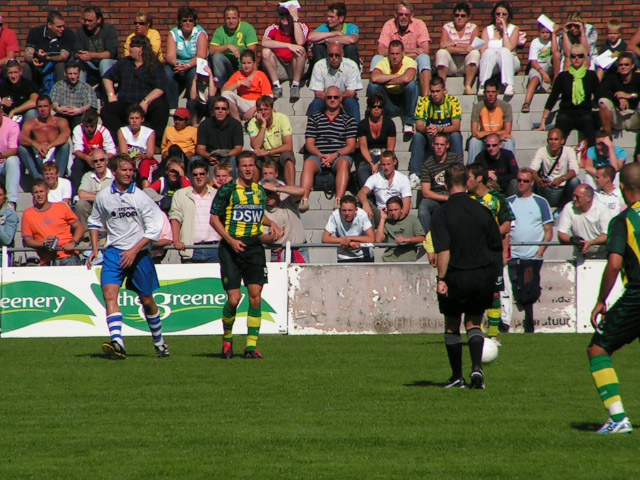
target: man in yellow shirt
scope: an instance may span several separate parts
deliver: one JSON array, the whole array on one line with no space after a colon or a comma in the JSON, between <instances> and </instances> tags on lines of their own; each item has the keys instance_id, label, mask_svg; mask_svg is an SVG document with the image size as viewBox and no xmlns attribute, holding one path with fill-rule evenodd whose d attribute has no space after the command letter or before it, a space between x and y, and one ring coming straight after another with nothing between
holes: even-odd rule
<instances>
[{"instance_id":1,"label":"man in yellow shirt","mask_svg":"<svg viewBox=\"0 0 640 480\"><path fill-rule=\"evenodd\" d=\"M295 156L293 152L292 127L289 119L285 114L273 111L274 98L265 95L256 100L257 114L248 124L251 146L258 157L259 166L269 158L274 160L284 172L285 183L289 186L295 185ZM258 170L257 168L254 181L257 181Z\"/></svg>"},{"instance_id":2,"label":"man in yellow shirt","mask_svg":"<svg viewBox=\"0 0 640 480\"><path fill-rule=\"evenodd\" d=\"M419 89L416 80L417 62L404 54L404 45L398 40L392 40L389 45L389 54L377 64L371 75L371 80L367 89L367 96L378 93L385 96L385 114L392 116L401 116L403 121L405 134L413 134L415 122L414 114L419 94Z\"/></svg>"}]
</instances>

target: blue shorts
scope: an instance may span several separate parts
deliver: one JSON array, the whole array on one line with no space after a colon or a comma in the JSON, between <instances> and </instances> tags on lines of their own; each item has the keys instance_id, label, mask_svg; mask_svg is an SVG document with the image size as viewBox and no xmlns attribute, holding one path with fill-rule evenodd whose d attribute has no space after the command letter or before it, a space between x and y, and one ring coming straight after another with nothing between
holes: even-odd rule
<instances>
[{"instance_id":1,"label":"blue shorts","mask_svg":"<svg viewBox=\"0 0 640 480\"><path fill-rule=\"evenodd\" d=\"M349 169L350 171L352 164L353 166L353 159L351 156L347 155L340 155L334 162L331 167L331 171L335 173L337 173L336 166L338 162L338 160L342 158L346 158L349 162ZM314 155L311 155L306 158L313 160L316 164L317 164L321 171L326 167L323 167L323 166L321 161L319 157Z\"/></svg>"},{"instance_id":2,"label":"blue shorts","mask_svg":"<svg viewBox=\"0 0 640 480\"><path fill-rule=\"evenodd\" d=\"M125 288L134 291L141 297L149 297L159 288L159 284L157 275L153 261L149 250L144 250L139 253L131 266L125 269L119 266L121 255L125 250L109 247L104 251L103 258L104 256L101 278L101 286L112 285L117 285L121 286L126 277Z\"/></svg>"}]
</instances>

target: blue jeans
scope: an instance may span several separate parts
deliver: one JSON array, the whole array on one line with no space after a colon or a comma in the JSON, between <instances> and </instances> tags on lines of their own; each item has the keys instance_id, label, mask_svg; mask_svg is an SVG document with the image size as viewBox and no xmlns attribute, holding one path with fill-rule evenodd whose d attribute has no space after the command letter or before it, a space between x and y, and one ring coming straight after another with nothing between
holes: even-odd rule
<instances>
[{"instance_id":1,"label":"blue jeans","mask_svg":"<svg viewBox=\"0 0 640 480\"><path fill-rule=\"evenodd\" d=\"M409 172L410 174L414 173L420 176L426 152L431 149L431 137L417 131L414 135L410 145L410 153ZM449 151L459 155L463 158L464 153L463 142L463 138L460 132L454 132L449 135L449 140L450 146Z\"/></svg>"},{"instance_id":2,"label":"blue jeans","mask_svg":"<svg viewBox=\"0 0 640 480\"><path fill-rule=\"evenodd\" d=\"M418 209L418 218L426 235L430 230L430 219L435 210L445 203L430 199L423 198L420 201Z\"/></svg>"},{"instance_id":3,"label":"blue jeans","mask_svg":"<svg viewBox=\"0 0 640 480\"><path fill-rule=\"evenodd\" d=\"M220 87L224 86L229 79L238 69L237 61L235 65L234 65L229 58L225 55L221 53L217 53L213 55L212 63L214 75L219 81Z\"/></svg>"},{"instance_id":4,"label":"blue jeans","mask_svg":"<svg viewBox=\"0 0 640 480\"><path fill-rule=\"evenodd\" d=\"M383 85L370 82L367 88L367 96L378 93L385 97L385 106L384 110L386 114L392 117L397 116L401 116L404 125L415 125L414 113L419 95L419 87L415 80L405 86L404 91L399 94L393 94L388 92L387 88Z\"/></svg>"},{"instance_id":5,"label":"blue jeans","mask_svg":"<svg viewBox=\"0 0 640 480\"><path fill-rule=\"evenodd\" d=\"M43 160L41 156L35 152L33 148L20 146L18 152L21 162L29 171L34 178L41 179L43 178L42 171L42 166ZM66 177L69 158L70 147L68 142L61 146L57 147L54 154L55 161L58 165L60 177Z\"/></svg>"},{"instance_id":6,"label":"blue jeans","mask_svg":"<svg viewBox=\"0 0 640 480\"><path fill-rule=\"evenodd\" d=\"M164 66L167 80L167 84L165 93L170 110L178 108L179 96L180 91L184 88L188 92L190 91L191 85L196 76L196 69L194 66L185 73L174 73L173 68L168 64Z\"/></svg>"},{"instance_id":7,"label":"blue jeans","mask_svg":"<svg viewBox=\"0 0 640 480\"><path fill-rule=\"evenodd\" d=\"M191 258L185 258L181 259L182 264L189 263L219 263L219 250L216 248L196 248L193 250L193 254Z\"/></svg>"},{"instance_id":8,"label":"blue jeans","mask_svg":"<svg viewBox=\"0 0 640 480\"><path fill-rule=\"evenodd\" d=\"M343 100L344 111L355 119L357 124L360 122L360 116L359 103L357 98L350 97ZM325 100L318 98L314 98L308 108L307 116L311 116L315 113L325 111L326 107Z\"/></svg>"},{"instance_id":9,"label":"blue jeans","mask_svg":"<svg viewBox=\"0 0 640 480\"><path fill-rule=\"evenodd\" d=\"M483 140L480 140L474 137L469 138L468 156L467 165L471 165L475 160L478 154L480 154L485 148L485 144ZM510 151L516 155L515 147L515 143L513 138L502 141L502 148Z\"/></svg>"},{"instance_id":10,"label":"blue jeans","mask_svg":"<svg viewBox=\"0 0 640 480\"><path fill-rule=\"evenodd\" d=\"M6 158L5 162L0 164L0 175L5 175L5 183L7 196L7 200L17 204L18 198L20 179L21 174L20 161L19 157L14 155Z\"/></svg>"}]
</instances>

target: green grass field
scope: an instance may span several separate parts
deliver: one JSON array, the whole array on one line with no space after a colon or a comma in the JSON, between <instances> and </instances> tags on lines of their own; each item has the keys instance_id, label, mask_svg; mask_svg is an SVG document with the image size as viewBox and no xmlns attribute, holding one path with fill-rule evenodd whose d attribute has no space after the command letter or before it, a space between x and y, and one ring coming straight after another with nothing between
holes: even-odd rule
<instances>
[{"instance_id":1,"label":"green grass field","mask_svg":"<svg viewBox=\"0 0 640 480\"><path fill-rule=\"evenodd\" d=\"M167 337L173 357L162 360L155 358L150 338L127 338L128 360L110 361L101 356L100 339L0 339L2 394L0 402L0 479L71 479L468 479L638 479L639 428L633 435L599 436L592 433L607 417L592 384L585 353L588 335L504 335L499 361L485 369L486 391L444 390L440 385L450 376L442 335L404 335L394 336L291 337L263 335L259 345L266 359L256 362L237 357L230 362L219 359L220 337ZM614 356L626 409L640 428L640 373L638 369L638 344L630 345ZM236 354L244 347L244 338L236 337ZM468 352L465 347L465 371L468 375Z\"/></svg>"}]
</instances>

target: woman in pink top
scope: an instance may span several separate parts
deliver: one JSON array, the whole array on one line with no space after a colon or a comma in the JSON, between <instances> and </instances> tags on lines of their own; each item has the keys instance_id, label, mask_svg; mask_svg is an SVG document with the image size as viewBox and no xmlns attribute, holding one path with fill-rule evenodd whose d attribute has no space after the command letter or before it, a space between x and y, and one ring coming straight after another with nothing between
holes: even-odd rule
<instances>
[{"instance_id":1,"label":"woman in pink top","mask_svg":"<svg viewBox=\"0 0 640 480\"><path fill-rule=\"evenodd\" d=\"M240 58L241 62L241 69L234 73L222 89L222 96L229 100L230 113L232 117L240 121L244 120L248 121L252 118L256 111L256 100L264 95L272 96L272 90L271 83L264 73L256 69L256 59L255 52L248 49L243 51Z\"/></svg>"}]
</instances>

